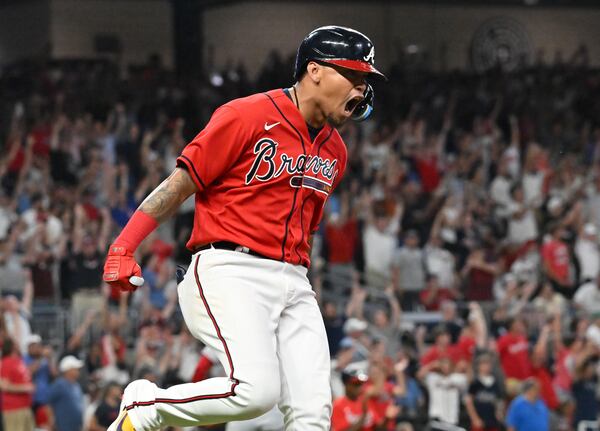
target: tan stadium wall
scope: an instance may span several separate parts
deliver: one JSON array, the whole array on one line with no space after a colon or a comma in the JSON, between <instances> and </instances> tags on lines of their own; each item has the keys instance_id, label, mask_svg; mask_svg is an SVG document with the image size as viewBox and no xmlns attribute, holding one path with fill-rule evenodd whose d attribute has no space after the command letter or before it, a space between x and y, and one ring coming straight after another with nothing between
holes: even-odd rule
<instances>
[{"instance_id":1,"label":"tan stadium wall","mask_svg":"<svg viewBox=\"0 0 600 431\"><path fill-rule=\"evenodd\" d=\"M164 64L170 67L173 63L172 17L169 1L165 0L51 0L51 37L53 48L52 54L55 58L94 57L94 36L99 33L115 34L121 41L123 50L122 57L123 64L144 63L150 54L157 53L161 56Z\"/></svg>"},{"instance_id":2,"label":"tan stadium wall","mask_svg":"<svg viewBox=\"0 0 600 431\"><path fill-rule=\"evenodd\" d=\"M386 68L396 57L397 45L416 44L430 51L433 67L441 66L440 48L447 46L446 65L450 68L465 68L469 63L468 50L473 34L486 20L496 17L509 17L519 22L527 30L533 49L544 48L547 60L552 58L555 50L562 50L565 55L572 53L581 42L587 43L592 64L600 66L600 9L517 7L508 8L494 7L435 6L421 5L392 5L381 3L324 4L315 2L245 2L213 9L206 12L203 20L207 47L213 46L215 66L222 66L229 60L243 60L251 73L259 69L269 51L274 48L284 53L292 53L304 35L317 26L333 23L350 26L362 31L372 38L377 48L376 63Z\"/></svg>"},{"instance_id":3,"label":"tan stadium wall","mask_svg":"<svg viewBox=\"0 0 600 431\"><path fill-rule=\"evenodd\" d=\"M287 55L293 53L302 37L317 26L333 23L355 27L369 35L377 46L376 63L384 69L397 58L397 49L413 43L428 51L433 67L465 68L469 63L468 49L474 32L487 20L494 17L508 17L519 22L527 31L533 49L544 48L547 60L552 58L554 51L561 50L566 57L582 42L587 43L592 64L600 67L600 9L517 7L461 7L417 5L400 5L380 2L346 3L254 1L212 7L205 12L202 22L205 40L204 58L220 68L230 61L243 61L252 75L258 71L271 50L276 49ZM173 65L173 46L171 4L169 0L24 0L0 6L0 64L37 54L51 46L54 58L95 57L93 38L98 33L114 34L121 39L123 50L123 65L145 62L151 53L159 53L167 66ZM446 50L445 58L440 53L444 46Z\"/></svg>"}]
</instances>

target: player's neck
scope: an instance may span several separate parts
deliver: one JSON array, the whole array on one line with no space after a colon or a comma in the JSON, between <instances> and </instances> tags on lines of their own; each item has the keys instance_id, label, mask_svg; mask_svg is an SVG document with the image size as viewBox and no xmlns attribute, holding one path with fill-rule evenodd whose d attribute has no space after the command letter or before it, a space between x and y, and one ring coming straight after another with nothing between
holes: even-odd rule
<instances>
[{"instance_id":1,"label":"player's neck","mask_svg":"<svg viewBox=\"0 0 600 431\"><path fill-rule=\"evenodd\" d=\"M325 125L327 119L322 113L315 95L311 94L311 89L309 88L301 82L298 82L289 90L293 100L307 124L314 128L319 129Z\"/></svg>"}]
</instances>

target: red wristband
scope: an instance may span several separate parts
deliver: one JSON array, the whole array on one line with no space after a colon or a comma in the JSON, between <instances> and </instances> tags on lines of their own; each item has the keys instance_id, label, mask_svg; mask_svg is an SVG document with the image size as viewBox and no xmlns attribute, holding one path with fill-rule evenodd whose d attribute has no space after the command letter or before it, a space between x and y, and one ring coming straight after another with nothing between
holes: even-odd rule
<instances>
[{"instance_id":1,"label":"red wristband","mask_svg":"<svg viewBox=\"0 0 600 431\"><path fill-rule=\"evenodd\" d=\"M113 243L115 245L121 245L133 253L144 239L153 231L158 227L158 221L151 216L139 210L136 210L120 234Z\"/></svg>"}]
</instances>

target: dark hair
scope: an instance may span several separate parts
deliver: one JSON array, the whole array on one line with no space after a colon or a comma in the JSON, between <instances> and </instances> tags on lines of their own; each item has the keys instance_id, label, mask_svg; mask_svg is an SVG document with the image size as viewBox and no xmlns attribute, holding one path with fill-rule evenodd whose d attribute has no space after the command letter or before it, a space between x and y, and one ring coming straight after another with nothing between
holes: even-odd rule
<instances>
[{"instance_id":1,"label":"dark hair","mask_svg":"<svg viewBox=\"0 0 600 431\"><path fill-rule=\"evenodd\" d=\"M539 389L539 382L534 377L530 377L523 381L522 388L522 393L528 392L530 390L534 387L538 387Z\"/></svg>"},{"instance_id":2,"label":"dark hair","mask_svg":"<svg viewBox=\"0 0 600 431\"><path fill-rule=\"evenodd\" d=\"M435 339L439 336L445 334L450 335L450 332L447 327L443 324L438 324L433 330L433 338Z\"/></svg>"},{"instance_id":3,"label":"dark hair","mask_svg":"<svg viewBox=\"0 0 600 431\"><path fill-rule=\"evenodd\" d=\"M559 221L554 221L550 223L549 224L547 228L547 232L553 235L559 230L561 229L561 225Z\"/></svg>"},{"instance_id":4,"label":"dark hair","mask_svg":"<svg viewBox=\"0 0 600 431\"><path fill-rule=\"evenodd\" d=\"M586 368L590 366L596 366L599 358L598 357L596 354L585 359L581 365L580 371L585 371Z\"/></svg>"},{"instance_id":5,"label":"dark hair","mask_svg":"<svg viewBox=\"0 0 600 431\"><path fill-rule=\"evenodd\" d=\"M515 192L516 191L523 188L520 182L516 182L512 184L510 188L510 195L513 196Z\"/></svg>"},{"instance_id":6,"label":"dark hair","mask_svg":"<svg viewBox=\"0 0 600 431\"><path fill-rule=\"evenodd\" d=\"M474 359L474 366L476 370L478 369L479 365L483 362L488 362L493 363L493 356L491 352L487 350L479 352Z\"/></svg>"},{"instance_id":7,"label":"dark hair","mask_svg":"<svg viewBox=\"0 0 600 431\"><path fill-rule=\"evenodd\" d=\"M514 324L515 323L519 321L525 325L526 327L526 324L523 318L522 317L517 315L509 318L506 321L506 327L510 330Z\"/></svg>"},{"instance_id":8,"label":"dark hair","mask_svg":"<svg viewBox=\"0 0 600 431\"><path fill-rule=\"evenodd\" d=\"M381 217L385 217L388 215L386 206L385 201L382 200L374 202L372 209L373 207L373 215L377 218Z\"/></svg>"},{"instance_id":9,"label":"dark hair","mask_svg":"<svg viewBox=\"0 0 600 431\"><path fill-rule=\"evenodd\" d=\"M121 385L114 381L108 381L104 386L102 390L101 398L102 400L107 396L109 392L113 387L117 387L120 389L122 389Z\"/></svg>"},{"instance_id":10,"label":"dark hair","mask_svg":"<svg viewBox=\"0 0 600 431\"><path fill-rule=\"evenodd\" d=\"M437 274L428 272L426 275L426 282L430 282L432 280L437 280L438 278Z\"/></svg>"},{"instance_id":11,"label":"dark hair","mask_svg":"<svg viewBox=\"0 0 600 431\"><path fill-rule=\"evenodd\" d=\"M14 340L10 337L6 337L3 342L2 345L2 357L5 357L11 354L15 351L15 344Z\"/></svg>"},{"instance_id":12,"label":"dark hair","mask_svg":"<svg viewBox=\"0 0 600 431\"><path fill-rule=\"evenodd\" d=\"M42 193L36 192L32 194L30 200L31 204L34 205L37 203L42 201L43 197Z\"/></svg>"}]
</instances>

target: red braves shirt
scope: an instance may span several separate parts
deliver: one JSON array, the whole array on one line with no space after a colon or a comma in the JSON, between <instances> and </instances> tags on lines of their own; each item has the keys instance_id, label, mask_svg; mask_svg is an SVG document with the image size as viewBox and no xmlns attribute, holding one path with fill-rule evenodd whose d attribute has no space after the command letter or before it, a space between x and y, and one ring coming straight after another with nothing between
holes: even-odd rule
<instances>
[{"instance_id":1,"label":"red braves shirt","mask_svg":"<svg viewBox=\"0 0 600 431\"><path fill-rule=\"evenodd\" d=\"M457 352L457 356L461 359L459 360L464 360L470 362L473 358L476 347L476 340L472 336L466 335L461 335L458 341L455 345Z\"/></svg>"},{"instance_id":2,"label":"red braves shirt","mask_svg":"<svg viewBox=\"0 0 600 431\"><path fill-rule=\"evenodd\" d=\"M380 396L373 397L368 400L368 408L374 412L379 424L385 420L388 407L393 404L393 396L394 386L390 381L385 381L383 388L383 392L378 395ZM388 430L395 430L395 422L390 420L385 428ZM365 392L373 384L367 383L364 388Z\"/></svg>"},{"instance_id":3,"label":"red braves shirt","mask_svg":"<svg viewBox=\"0 0 600 431\"><path fill-rule=\"evenodd\" d=\"M346 431L360 420L363 412L363 402L361 397L356 400L351 400L346 397L341 397L334 401L333 405L331 423L331 431ZM377 424L381 422L382 419L372 404L368 403L364 424L360 431L374 431Z\"/></svg>"},{"instance_id":4,"label":"red braves shirt","mask_svg":"<svg viewBox=\"0 0 600 431\"><path fill-rule=\"evenodd\" d=\"M326 124L311 143L306 122L297 108L283 90L279 89L231 101L217 109L207 125L184 149L177 161L178 166L186 168L199 189L197 195L193 230L187 247L193 250L201 245L217 241L230 241L247 247L267 257L305 266L309 265L309 238L320 222L327 197L339 183L344 172L347 158L346 148L337 130Z\"/></svg>"},{"instance_id":5,"label":"red braves shirt","mask_svg":"<svg viewBox=\"0 0 600 431\"><path fill-rule=\"evenodd\" d=\"M507 378L514 378L520 380L524 380L532 375L532 366L529 357L529 344L526 337L522 335L516 335L511 333L507 333L499 338L497 344L497 348L499 355L502 368Z\"/></svg>"},{"instance_id":6,"label":"red braves shirt","mask_svg":"<svg viewBox=\"0 0 600 431\"><path fill-rule=\"evenodd\" d=\"M568 247L563 241L553 239L543 244L541 251L542 257L553 271L555 276L562 282L566 284L569 283L569 263L570 261Z\"/></svg>"}]
</instances>

